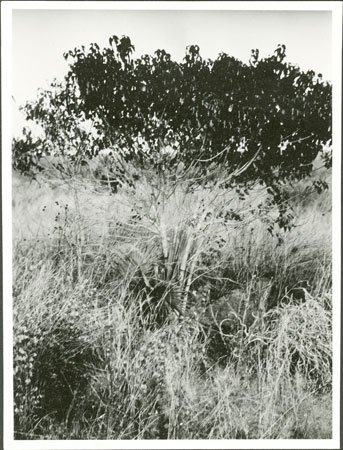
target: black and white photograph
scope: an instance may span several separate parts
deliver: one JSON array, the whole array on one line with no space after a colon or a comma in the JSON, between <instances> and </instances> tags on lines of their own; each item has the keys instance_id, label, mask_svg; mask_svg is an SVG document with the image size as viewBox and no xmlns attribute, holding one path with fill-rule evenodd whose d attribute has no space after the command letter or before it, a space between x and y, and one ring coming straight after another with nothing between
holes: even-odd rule
<instances>
[{"instance_id":1,"label":"black and white photograph","mask_svg":"<svg viewBox=\"0 0 343 450\"><path fill-rule=\"evenodd\" d=\"M49 449L324 448L339 448L340 395L341 107L342 2L249 2L89 1L1 2L2 37L2 159L4 390L4 450Z\"/></svg>"}]
</instances>

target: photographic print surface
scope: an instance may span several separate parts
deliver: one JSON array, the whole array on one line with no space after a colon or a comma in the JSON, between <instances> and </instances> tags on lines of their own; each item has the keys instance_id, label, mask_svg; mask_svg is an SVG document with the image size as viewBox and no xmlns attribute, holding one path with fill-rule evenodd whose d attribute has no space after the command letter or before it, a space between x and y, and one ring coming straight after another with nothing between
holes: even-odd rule
<instances>
[{"instance_id":1,"label":"photographic print surface","mask_svg":"<svg viewBox=\"0 0 343 450\"><path fill-rule=\"evenodd\" d=\"M340 168L339 105L340 61L334 39L340 7L329 2L300 8L301 2L286 3L212 2L151 2L83 2L26 2L5 2L3 24L7 17L7 52L2 55L10 65L3 79L10 113L3 143L3 194L8 223L4 223L4 266L5 393L7 448L334 448L338 448L338 343L340 302L339 291L340 244L333 251L332 242L340 243Z\"/></svg>"}]
</instances>

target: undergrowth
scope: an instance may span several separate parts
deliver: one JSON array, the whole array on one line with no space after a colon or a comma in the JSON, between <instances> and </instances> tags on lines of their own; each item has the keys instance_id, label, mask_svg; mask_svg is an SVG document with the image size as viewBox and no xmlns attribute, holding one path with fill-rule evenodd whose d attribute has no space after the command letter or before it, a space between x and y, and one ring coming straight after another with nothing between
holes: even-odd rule
<instances>
[{"instance_id":1,"label":"undergrowth","mask_svg":"<svg viewBox=\"0 0 343 450\"><path fill-rule=\"evenodd\" d=\"M264 198L259 190L244 201L216 186L212 189L194 189L183 180L141 178L137 189L123 188L110 195L93 181L88 183L75 179L65 186L49 187L18 178L15 174L13 264L15 432L16 439L190 439L331 438L331 414L318 412L331 404L331 241L330 202L327 193L295 197L296 226L290 231L271 236L266 229L265 217L256 216L254 204Z\"/></svg>"}]
</instances>

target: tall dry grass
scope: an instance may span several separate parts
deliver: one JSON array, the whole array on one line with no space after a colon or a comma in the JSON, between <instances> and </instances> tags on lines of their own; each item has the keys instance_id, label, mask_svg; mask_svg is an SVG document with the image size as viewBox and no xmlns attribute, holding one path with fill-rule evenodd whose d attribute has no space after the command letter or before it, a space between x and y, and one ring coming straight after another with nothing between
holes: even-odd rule
<instances>
[{"instance_id":1,"label":"tall dry grass","mask_svg":"<svg viewBox=\"0 0 343 450\"><path fill-rule=\"evenodd\" d=\"M262 219L251 212L264 194L256 190L244 202L231 193L215 187L194 189L188 179L167 178L165 173L154 179L147 172L135 189L124 187L111 195L94 180L67 179L52 187L14 176L13 239L14 334L15 432L19 439L230 439L253 438L326 438L331 436L330 402L331 382L331 202L327 193L302 196L302 185L295 186L296 227L279 238L270 236ZM200 292L208 291L205 306L200 301ZM235 220L235 215L245 213L244 220Z\"/></svg>"}]
</instances>

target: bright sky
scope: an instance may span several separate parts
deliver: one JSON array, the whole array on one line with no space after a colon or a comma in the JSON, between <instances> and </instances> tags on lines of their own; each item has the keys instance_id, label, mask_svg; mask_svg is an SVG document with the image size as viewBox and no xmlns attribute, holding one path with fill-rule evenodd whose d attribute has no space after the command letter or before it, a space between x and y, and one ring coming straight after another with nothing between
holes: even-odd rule
<instances>
[{"instance_id":1,"label":"bright sky","mask_svg":"<svg viewBox=\"0 0 343 450\"><path fill-rule=\"evenodd\" d=\"M107 45L110 35L128 35L136 49L135 55L151 54L159 48L167 50L175 60L182 60L187 45L196 44L200 46L200 53L205 58L216 58L221 51L247 62L252 48L259 48L261 57L271 55L278 44L285 44L287 48L287 60L298 65L303 69L312 69L323 74L324 78L331 80L331 11L323 11L169 11L79 10L14 10L13 15L13 96L15 100L15 108L27 100L35 98L38 87L46 87L53 78L61 79L68 69L62 53L81 45L87 46L93 41L101 47ZM15 132L23 125L19 112L14 112L14 128Z\"/></svg>"}]
</instances>

